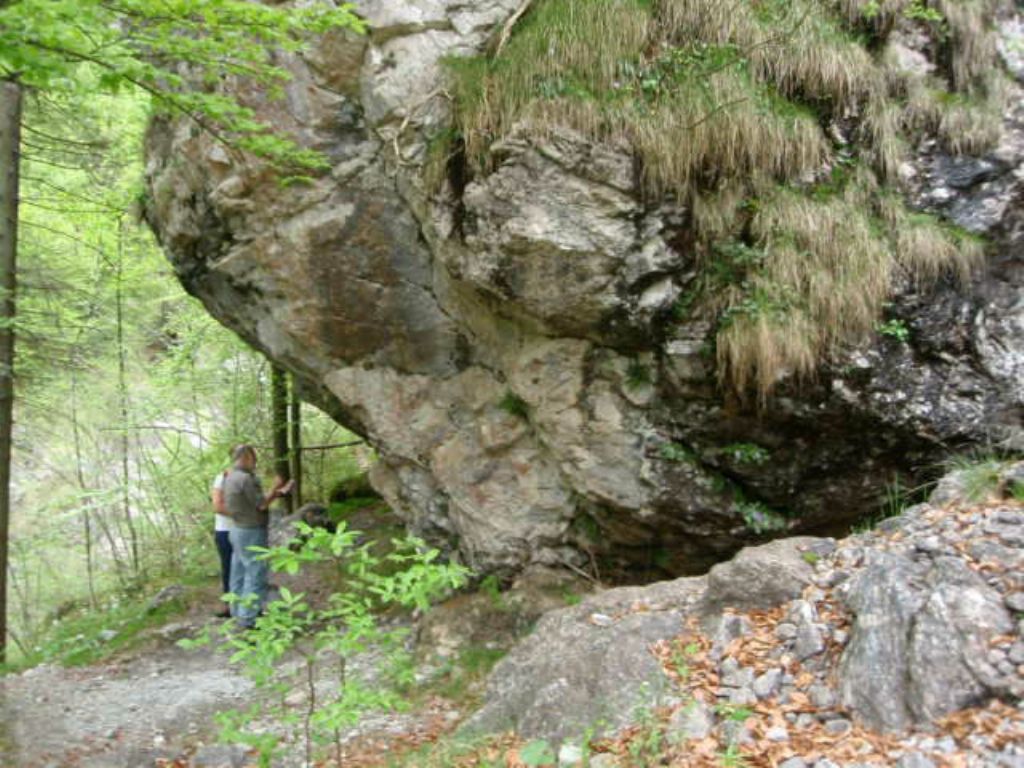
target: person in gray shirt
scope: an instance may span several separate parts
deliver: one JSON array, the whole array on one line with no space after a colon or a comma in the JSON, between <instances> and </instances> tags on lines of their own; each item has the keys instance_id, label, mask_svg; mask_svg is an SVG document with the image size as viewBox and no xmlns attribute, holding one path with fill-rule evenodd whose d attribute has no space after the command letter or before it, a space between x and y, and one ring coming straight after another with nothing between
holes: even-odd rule
<instances>
[{"instance_id":1,"label":"person in gray shirt","mask_svg":"<svg viewBox=\"0 0 1024 768\"><path fill-rule=\"evenodd\" d=\"M252 628L267 598L267 564L250 551L250 547L268 547L269 507L273 501L288 494L293 484L278 477L269 493L264 494L260 481L255 472L257 461L256 450L250 445L238 445L232 453L233 467L224 480L223 493L225 513L231 520L230 542L232 547L230 574L230 591L240 599L231 605L232 616L245 628Z\"/></svg>"}]
</instances>

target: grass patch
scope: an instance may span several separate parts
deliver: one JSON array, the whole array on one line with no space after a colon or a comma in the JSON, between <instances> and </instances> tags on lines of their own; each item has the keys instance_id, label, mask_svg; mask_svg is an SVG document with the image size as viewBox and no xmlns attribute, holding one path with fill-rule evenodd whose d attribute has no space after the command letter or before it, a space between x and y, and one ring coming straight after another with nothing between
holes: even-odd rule
<instances>
[{"instance_id":1,"label":"grass patch","mask_svg":"<svg viewBox=\"0 0 1024 768\"><path fill-rule=\"evenodd\" d=\"M148 631L162 626L188 611L190 600L186 597L173 599L153 610L148 609L149 598L143 600L120 601L112 598L98 610L84 606L55 622L50 629L26 656L22 655L0 669L4 673L22 670L44 663L53 663L68 667L92 665L121 653L137 649L151 638ZM104 633L113 632L112 636L104 638Z\"/></svg>"},{"instance_id":2,"label":"grass patch","mask_svg":"<svg viewBox=\"0 0 1024 768\"><path fill-rule=\"evenodd\" d=\"M354 513L361 510L381 504L381 499L377 497L356 497L337 502L332 502L328 507L328 517L334 523L339 523L347 519Z\"/></svg>"},{"instance_id":3,"label":"grass patch","mask_svg":"<svg viewBox=\"0 0 1024 768\"><path fill-rule=\"evenodd\" d=\"M948 462L948 469L957 475L963 490L965 499L970 502L981 502L991 497L1000 490L1002 473L1014 461L1001 456L976 454L955 457Z\"/></svg>"},{"instance_id":4,"label":"grass patch","mask_svg":"<svg viewBox=\"0 0 1024 768\"><path fill-rule=\"evenodd\" d=\"M527 421L529 418L530 411L528 403L521 397L510 390L505 393L502 399L498 404L499 408L514 417Z\"/></svg>"},{"instance_id":5,"label":"grass patch","mask_svg":"<svg viewBox=\"0 0 1024 768\"><path fill-rule=\"evenodd\" d=\"M812 376L823 358L874 333L897 273L926 282L952 276L963 280L982 260L982 243L933 219L911 214L884 183L893 179L911 141L928 132L954 152L977 152L991 146L1001 131L1001 75L995 75L994 0L940 1L933 8L914 0L742 0L537 0L498 55L448 60L453 77L455 124L471 172L485 175L496 167L490 146L517 131L540 136L568 126L594 140L628 144L637 155L643 191L652 198L672 197L690 210L701 269L700 292L688 297L686 308L720 320L715 345L720 383L741 394L755 392L762 403L783 378ZM877 52L899 18L908 18L934 39L949 66L942 77L926 79L899 72L890 58ZM859 126L848 145L838 146L821 126L852 115ZM525 418L525 406L507 397L501 407ZM635 370L630 387L643 383Z\"/></svg>"},{"instance_id":6,"label":"grass patch","mask_svg":"<svg viewBox=\"0 0 1024 768\"><path fill-rule=\"evenodd\" d=\"M453 661L448 664L423 694L437 695L456 703L463 708L476 704L480 693L479 688L483 680L498 662L507 654L507 650L486 648L467 648Z\"/></svg>"}]
</instances>

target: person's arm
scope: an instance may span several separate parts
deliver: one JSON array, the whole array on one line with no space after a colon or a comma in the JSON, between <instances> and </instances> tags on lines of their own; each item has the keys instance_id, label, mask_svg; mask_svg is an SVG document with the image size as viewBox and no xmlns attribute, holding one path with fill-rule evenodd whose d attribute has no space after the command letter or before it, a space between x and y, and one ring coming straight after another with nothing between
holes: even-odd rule
<instances>
[{"instance_id":1,"label":"person's arm","mask_svg":"<svg viewBox=\"0 0 1024 768\"><path fill-rule=\"evenodd\" d=\"M276 476L274 484L269 492L263 499L259 506L260 511L264 511L277 499L287 495L291 490L294 485L294 481L289 481L285 482L280 476Z\"/></svg>"},{"instance_id":2,"label":"person's arm","mask_svg":"<svg viewBox=\"0 0 1024 768\"><path fill-rule=\"evenodd\" d=\"M231 513L227 510L225 502L224 486L228 473L225 472L211 490L211 498L213 506L216 512L221 515L231 517Z\"/></svg>"}]
</instances>

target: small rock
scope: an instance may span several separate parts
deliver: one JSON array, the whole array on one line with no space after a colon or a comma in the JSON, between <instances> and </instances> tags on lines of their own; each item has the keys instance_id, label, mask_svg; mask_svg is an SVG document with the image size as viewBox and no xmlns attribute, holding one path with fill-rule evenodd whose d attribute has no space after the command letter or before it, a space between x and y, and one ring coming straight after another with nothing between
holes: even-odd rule
<instances>
[{"instance_id":1,"label":"small rock","mask_svg":"<svg viewBox=\"0 0 1024 768\"><path fill-rule=\"evenodd\" d=\"M747 706L756 704L757 698L752 689L748 687L742 687L738 688L732 688L724 689L729 703L738 706Z\"/></svg>"},{"instance_id":2,"label":"small rock","mask_svg":"<svg viewBox=\"0 0 1024 768\"><path fill-rule=\"evenodd\" d=\"M150 601L147 606L147 611L152 612L164 605L178 598L182 597L185 593L185 588L179 584L172 584L160 590Z\"/></svg>"},{"instance_id":3,"label":"small rock","mask_svg":"<svg viewBox=\"0 0 1024 768\"><path fill-rule=\"evenodd\" d=\"M897 768L935 768L935 764L926 756L919 752L911 752L902 756L897 763Z\"/></svg>"},{"instance_id":4,"label":"small rock","mask_svg":"<svg viewBox=\"0 0 1024 768\"><path fill-rule=\"evenodd\" d=\"M799 627L794 647L794 653L798 659L802 661L823 652L825 648L824 638L818 625L811 623L804 623Z\"/></svg>"},{"instance_id":5,"label":"small rock","mask_svg":"<svg viewBox=\"0 0 1024 768\"><path fill-rule=\"evenodd\" d=\"M590 768L618 768L618 763L616 758L612 755L604 753L593 756L589 758L589 764Z\"/></svg>"},{"instance_id":6,"label":"small rock","mask_svg":"<svg viewBox=\"0 0 1024 768\"><path fill-rule=\"evenodd\" d=\"M784 622L777 625L775 630L776 637L783 641L790 640L796 637L798 629L793 623Z\"/></svg>"},{"instance_id":7,"label":"small rock","mask_svg":"<svg viewBox=\"0 0 1024 768\"><path fill-rule=\"evenodd\" d=\"M241 768L246 764L247 758L245 749L239 746L213 745L208 745L200 748L190 762L190 768Z\"/></svg>"},{"instance_id":8,"label":"small rock","mask_svg":"<svg viewBox=\"0 0 1024 768\"><path fill-rule=\"evenodd\" d=\"M780 686L782 677L782 671L778 669L770 669L755 679L752 688L755 695L760 699L768 698L777 692Z\"/></svg>"},{"instance_id":9,"label":"small rock","mask_svg":"<svg viewBox=\"0 0 1024 768\"><path fill-rule=\"evenodd\" d=\"M98 639L102 642L109 642L116 638L118 634L115 630L103 629L97 635Z\"/></svg>"},{"instance_id":10,"label":"small rock","mask_svg":"<svg viewBox=\"0 0 1024 768\"><path fill-rule=\"evenodd\" d=\"M608 627L614 624L614 620L612 617L602 613L592 613L588 620L592 625L600 627Z\"/></svg>"},{"instance_id":11,"label":"small rock","mask_svg":"<svg viewBox=\"0 0 1024 768\"><path fill-rule=\"evenodd\" d=\"M788 759L779 765L779 768L807 768L807 764L801 757L797 756Z\"/></svg>"},{"instance_id":12,"label":"small rock","mask_svg":"<svg viewBox=\"0 0 1024 768\"><path fill-rule=\"evenodd\" d=\"M768 729L765 733L765 737L770 741L779 743L789 741L789 736L788 729L782 726L776 726Z\"/></svg>"},{"instance_id":13,"label":"small rock","mask_svg":"<svg viewBox=\"0 0 1024 768\"><path fill-rule=\"evenodd\" d=\"M728 687L740 688L753 686L754 680L754 671L749 668L745 668L737 666L733 669L731 668L722 675L721 681L721 685ZM723 670L725 670L725 664L723 664Z\"/></svg>"},{"instance_id":14,"label":"small rock","mask_svg":"<svg viewBox=\"0 0 1024 768\"><path fill-rule=\"evenodd\" d=\"M715 717L711 708L702 701L695 700L687 706L673 713L668 724L669 739L677 742L704 739L710 734L714 726Z\"/></svg>"},{"instance_id":15,"label":"small rock","mask_svg":"<svg viewBox=\"0 0 1024 768\"><path fill-rule=\"evenodd\" d=\"M814 684L808 690L808 695L811 702L814 706L820 709L828 709L833 707L836 702L836 696L833 690L828 686L821 684Z\"/></svg>"},{"instance_id":16,"label":"small rock","mask_svg":"<svg viewBox=\"0 0 1024 768\"><path fill-rule=\"evenodd\" d=\"M1016 641L1011 647L1008 652L1007 657L1013 664L1017 665L1024 664L1024 642L1020 641Z\"/></svg>"},{"instance_id":17,"label":"small rock","mask_svg":"<svg viewBox=\"0 0 1024 768\"><path fill-rule=\"evenodd\" d=\"M840 766L834 762L827 758L823 758L818 760L814 764L814 768L840 768Z\"/></svg>"},{"instance_id":18,"label":"small rock","mask_svg":"<svg viewBox=\"0 0 1024 768\"><path fill-rule=\"evenodd\" d=\"M852 728L851 722L846 719L841 718L837 719L831 720L825 723L825 731L834 735L841 735L849 732Z\"/></svg>"},{"instance_id":19,"label":"small rock","mask_svg":"<svg viewBox=\"0 0 1024 768\"><path fill-rule=\"evenodd\" d=\"M558 765L562 768L571 768L580 764L583 759L583 751L579 746L569 743L565 743L560 748L558 754Z\"/></svg>"},{"instance_id":20,"label":"small rock","mask_svg":"<svg viewBox=\"0 0 1024 768\"><path fill-rule=\"evenodd\" d=\"M727 744L745 745L753 742L753 740L749 730L744 723L734 720L728 720L721 724L720 730L722 741Z\"/></svg>"}]
</instances>

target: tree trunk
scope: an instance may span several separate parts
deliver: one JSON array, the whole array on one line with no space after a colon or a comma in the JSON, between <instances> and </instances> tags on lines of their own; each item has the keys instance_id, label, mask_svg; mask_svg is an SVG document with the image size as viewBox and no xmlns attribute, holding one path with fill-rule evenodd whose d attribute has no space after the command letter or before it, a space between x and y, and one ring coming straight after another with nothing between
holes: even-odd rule
<instances>
[{"instance_id":1,"label":"tree trunk","mask_svg":"<svg viewBox=\"0 0 1024 768\"><path fill-rule=\"evenodd\" d=\"M5 81L0 84L0 663L6 659L7 622L7 580L11 484L11 453L13 428L16 285L18 203L22 90L17 82Z\"/></svg>"},{"instance_id":2,"label":"tree trunk","mask_svg":"<svg viewBox=\"0 0 1024 768\"><path fill-rule=\"evenodd\" d=\"M71 416L73 436L73 444L76 462L76 477L81 493L86 494L88 489L84 473L77 403L77 360L71 367ZM94 609L97 605L92 544L92 538L91 511L89 507L91 500L87 500L84 505L83 512L83 528L87 573L87 579L91 605Z\"/></svg>"},{"instance_id":3,"label":"tree trunk","mask_svg":"<svg viewBox=\"0 0 1024 768\"><path fill-rule=\"evenodd\" d=\"M285 372L275 366L271 372L271 423L273 439L273 460L275 474L286 481L291 477L290 466L289 448L287 376ZM288 497L287 501L289 512L294 511L292 497Z\"/></svg>"},{"instance_id":4,"label":"tree trunk","mask_svg":"<svg viewBox=\"0 0 1024 768\"><path fill-rule=\"evenodd\" d=\"M290 391L290 416L289 420L292 469L291 476L295 483L292 495L292 509L299 509L302 505L302 447L301 424L301 401L298 396L295 378L292 375Z\"/></svg>"},{"instance_id":5,"label":"tree trunk","mask_svg":"<svg viewBox=\"0 0 1024 768\"><path fill-rule=\"evenodd\" d=\"M130 500L129 445L129 415L126 361L127 356L124 337L124 307L123 284L124 246L124 221L121 217L118 221L117 258L115 280L116 340L118 351L118 381L121 436L121 501L123 518L127 527L131 549L131 561L133 573L137 578L141 572L138 535L132 515Z\"/></svg>"}]
</instances>

